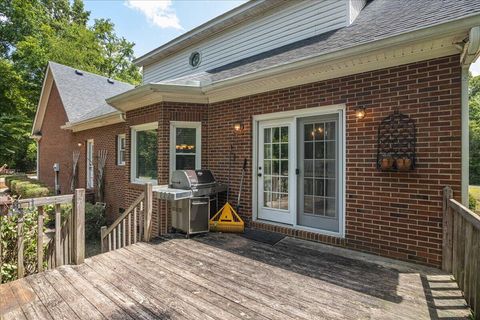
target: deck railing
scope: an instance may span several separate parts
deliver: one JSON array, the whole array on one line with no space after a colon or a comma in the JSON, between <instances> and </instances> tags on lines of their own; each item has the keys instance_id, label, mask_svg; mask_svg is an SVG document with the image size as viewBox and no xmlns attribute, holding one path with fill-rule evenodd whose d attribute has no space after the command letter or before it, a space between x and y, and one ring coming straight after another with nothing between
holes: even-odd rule
<instances>
[{"instance_id":1,"label":"deck railing","mask_svg":"<svg viewBox=\"0 0 480 320\"><path fill-rule=\"evenodd\" d=\"M37 219L36 242L36 259L37 261L36 272L42 272L45 268L45 261L48 269L57 267L66 264L79 264L83 263L85 255L85 189L77 189L74 194L39 198L25 199L20 200L14 203L15 210L10 210L10 214L6 216L0 216L0 226L3 219L10 219L14 215L18 215L16 230L17 234L16 255L17 253L17 277L22 279L25 275L24 254L25 235L24 232L24 219L25 215L24 210L36 208L38 213ZM45 251L44 232L44 207L48 205L54 205L55 209L55 230L53 238L51 238ZM72 214L65 218L63 223L61 217L61 204L72 203ZM2 247L2 233L0 228L0 269L6 261L2 261L3 254ZM0 284L2 281L2 275L0 272Z\"/></svg>"},{"instance_id":2,"label":"deck railing","mask_svg":"<svg viewBox=\"0 0 480 320\"><path fill-rule=\"evenodd\" d=\"M449 187L444 187L443 215L443 253L442 266L445 271L452 273L460 288L463 292L466 300L474 312L476 319L480 319L480 216L470 210L457 201L453 199L453 190Z\"/></svg>"},{"instance_id":3,"label":"deck railing","mask_svg":"<svg viewBox=\"0 0 480 320\"><path fill-rule=\"evenodd\" d=\"M153 191L151 182L144 185L144 190L136 199L113 224L108 227L104 226L101 229L101 251L103 252L115 250L137 242L142 240L146 242L150 241L152 229L152 199Z\"/></svg>"}]
</instances>

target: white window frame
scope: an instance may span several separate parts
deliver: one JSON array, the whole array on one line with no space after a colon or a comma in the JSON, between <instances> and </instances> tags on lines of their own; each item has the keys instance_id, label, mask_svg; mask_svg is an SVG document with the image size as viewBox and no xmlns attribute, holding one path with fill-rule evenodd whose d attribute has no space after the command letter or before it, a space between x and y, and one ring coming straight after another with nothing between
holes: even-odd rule
<instances>
[{"instance_id":1,"label":"white window frame","mask_svg":"<svg viewBox=\"0 0 480 320\"><path fill-rule=\"evenodd\" d=\"M126 135L124 134L121 134L117 135L117 165L121 166L125 165L126 144ZM122 152L121 145L122 147L121 141L122 139L125 140L123 152L123 161L120 160L121 150Z\"/></svg>"},{"instance_id":2,"label":"white window frame","mask_svg":"<svg viewBox=\"0 0 480 320\"><path fill-rule=\"evenodd\" d=\"M170 124L170 153L169 151L170 157L170 177L174 170L175 172L176 162L176 136L175 132L177 128L193 128L197 129L196 140L195 165L195 169L201 169L201 143L202 137L201 130L202 122L178 121L171 121Z\"/></svg>"},{"instance_id":3,"label":"white window frame","mask_svg":"<svg viewBox=\"0 0 480 320\"><path fill-rule=\"evenodd\" d=\"M94 189L95 183L95 177L94 156L94 139L88 139L86 143L86 189L90 189L88 190ZM89 147L91 144L91 152L90 154ZM88 159L90 155L91 159Z\"/></svg>"},{"instance_id":4,"label":"white window frame","mask_svg":"<svg viewBox=\"0 0 480 320\"><path fill-rule=\"evenodd\" d=\"M138 132L150 130L158 130L158 122L148 123L139 125L131 126L131 161L130 166L131 182L133 183L140 184L151 183L154 185L158 185L158 180L152 179L144 179L136 178L137 169L136 148L137 141L137 137L136 133ZM158 135L157 137L157 147L158 145ZM158 153L157 155L157 162L158 160ZM158 167L158 162L157 165Z\"/></svg>"},{"instance_id":5,"label":"white window frame","mask_svg":"<svg viewBox=\"0 0 480 320\"><path fill-rule=\"evenodd\" d=\"M339 231L335 232L302 226L297 224L297 212L298 208L295 207L294 220L290 226L298 230L302 230L336 237L345 238L346 220L346 150L346 108L345 104L333 105L309 108L305 109L288 111L257 115L253 116L252 149L253 147L252 172L252 220L255 221L259 220L263 223L282 226L286 225L276 222L271 222L267 220L260 220L258 217L258 182L257 171L258 152L259 122L266 120L283 119L291 117L296 124L296 119L305 117L338 113L342 131L339 135L339 147L340 151L339 164L339 175L338 180L341 185L339 196L341 200L338 210L341 215L339 223ZM296 129L292 131L292 137L293 141L297 141L296 133ZM292 186L293 190L297 190L297 182ZM292 160L296 164L296 151Z\"/></svg>"}]
</instances>

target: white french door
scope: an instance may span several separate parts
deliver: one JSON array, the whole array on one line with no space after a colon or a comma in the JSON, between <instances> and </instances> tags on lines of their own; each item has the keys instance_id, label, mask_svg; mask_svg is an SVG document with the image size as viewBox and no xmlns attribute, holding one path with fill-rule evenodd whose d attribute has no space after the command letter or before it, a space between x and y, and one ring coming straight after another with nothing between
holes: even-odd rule
<instances>
[{"instance_id":1,"label":"white french door","mask_svg":"<svg viewBox=\"0 0 480 320\"><path fill-rule=\"evenodd\" d=\"M257 120L256 143L256 201L257 213L256 218L291 225L295 227L319 230L328 234L343 235L344 225L344 127L344 120L343 109L336 109L329 112L320 109L318 113L308 111L291 114L287 117L273 120Z\"/></svg>"},{"instance_id":2,"label":"white french door","mask_svg":"<svg viewBox=\"0 0 480 320\"><path fill-rule=\"evenodd\" d=\"M258 186L258 217L261 219L290 224L293 223L293 214L295 211L295 193L293 188L295 175L291 173L295 171L294 162L290 160L294 157L294 153L292 139L293 127L292 119L287 119L283 120L265 121L259 125L259 152L257 168Z\"/></svg>"},{"instance_id":3,"label":"white french door","mask_svg":"<svg viewBox=\"0 0 480 320\"><path fill-rule=\"evenodd\" d=\"M91 140L87 140L86 149L86 188L89 189L93 189L94 187L94 139L89 139Z\"/></svg>"}]
</instances>

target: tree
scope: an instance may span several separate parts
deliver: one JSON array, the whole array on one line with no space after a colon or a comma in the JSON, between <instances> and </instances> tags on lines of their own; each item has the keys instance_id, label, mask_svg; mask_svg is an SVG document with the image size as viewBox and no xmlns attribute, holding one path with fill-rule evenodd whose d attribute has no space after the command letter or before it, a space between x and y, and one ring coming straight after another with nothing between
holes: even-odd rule
<instances>
[{"instance_id":1,"label":"tree","mask_svg":"<svg viewBox=\"0 0 480 320\"><path fill-rule=\"evenodd\" d=\"M90 15L85 9L82 0L2 0L0 4L0 75L0 138L2 142L0 146L0 163L7 163L12 167L23 170L33 169L36 150L35 145L29 136L41 90L44 74L48 61L53 61L87 71L134 84L139 83L141 76L137 67L132 63L134 44L116 35L114 25L109 19L96 19L92 27L87 25Z\"/></svg>"},{"instance_id":2,"label":"tree","mask_svg":"<svg viewBox=\"0 0 480 320\"><path fill-rule=\"evenodd\" d=\"M469 161L470 165L470 172L469 176L470 184L476 185L480 185L480 76L473 77L470 73L469 82L469 108L470 112L469 121L469 126L470 144L469 149L470 157Z\"/></svg>"}]
</instances>

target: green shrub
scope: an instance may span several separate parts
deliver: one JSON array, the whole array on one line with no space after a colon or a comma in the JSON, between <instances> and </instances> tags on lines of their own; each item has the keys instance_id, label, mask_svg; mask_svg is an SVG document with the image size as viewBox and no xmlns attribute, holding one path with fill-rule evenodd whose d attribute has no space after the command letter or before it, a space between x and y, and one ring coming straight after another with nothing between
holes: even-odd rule
<instances>
[{"instance_id":1,"label":"green shrub","mask_svg":"<svg viewBox=\"0 0 480 320\"><path fill-rule=\"evenodd\" d=\"M16 192L19 196L20 194L23 198L23 196L26 191L26 190L36 188L37 186L37 185L32 183L28 181L24 182L26 183L18 183L16 187Z\"/></svg>"},{"instance_id":2,"label":"green shrub","mask_svg":"<svg viewBox=\"0 0 480 320\"><path fill-rule=\"evenodd\" d=\"M470 193L469 194L469 209L473 211L477 210L476 209L477 201L475 197Z\"/></svg>"},{"instance_id":3,"label":"green shrub","mask_svg":"<svg viewBox=\"0 0 480 320\"><path fill-rule=\"evenodd\" d=\"M51 192L48 188L39 186L35 186L34 188L27 189L22 196L24 198L32 198L45 197L50 195L52 193Z\"/></svg>"},{"instance_id":4,"label":"green shrub","mask_svg":"<svg viewBox=\"0 0 480 320\"><path fill-rule=\"evenodd\" d=\"M18 215L14 215L12 216L4 216L1 220L0 227L0 231L2 234L2 259L3 263L0 267L0 271L2 275L2 282L5 283L17 279L17 231ZM37 237L37 220L38 214L37 210L31 209L33 210L25 210L23 218L24 252L25 276L37 272L37 267L36 243Z\"/></svg>"},{"instance_id":5,"label":"green shrub","mask_svg":"<svg viewBox=\"0 0 480 320\"><path fill-rule=\"evenodd\" d=\"M86 239L99 239L100 235L100 231L101 227L106 225L105 208L101 205L86 203L85 206L85 235Z\"/></svg>"},{"instance_id":6,"label":"green shrub","mask_svg":"<svg viewBox=\"0 0 480 320\"><path fill-rule=\"evenodd\" d=\"M26 175L10 175L5 177L5 183L7 186L7 187L11 189L11 181L16 180L23 180L27 179Z\"/></svg>"}]
</instances>

